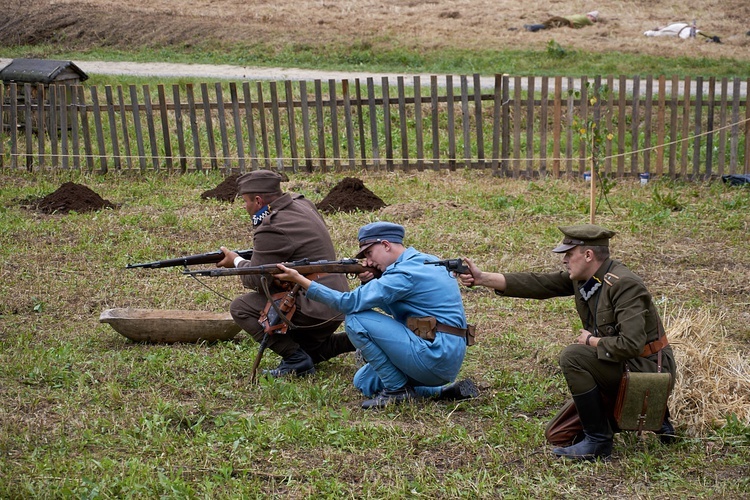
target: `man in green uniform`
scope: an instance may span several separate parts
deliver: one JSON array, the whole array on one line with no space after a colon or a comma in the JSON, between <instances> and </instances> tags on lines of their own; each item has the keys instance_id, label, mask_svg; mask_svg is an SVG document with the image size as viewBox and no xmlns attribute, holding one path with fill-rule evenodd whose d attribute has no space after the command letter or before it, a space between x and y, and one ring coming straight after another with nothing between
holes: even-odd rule
<instances>
[{"instance_id":1,"label":"man in green uniform","mask_svg":"<svg viewBox=\"0 0 750 500\"><path fill-rule=\"evenodd\" d=\"M471 272L458 277L465 286L479 285L494 289L496 294L513 297L540 299L574 295L576 308L583 326L575 343L566 347L560 355L559 363L576 406L585 434L583 441L568 447L552 449L554 454L561 457L590 460L611 455L614 432L602 397L615 401L625 364L634 372L657 372L658 353L661 352L662 370L670 372L674 381L676 366L673 354L664 334L663 326L651 296L640 278L620 262L610 258L609 241L616 232L595 225L586 224L559 228L564 234L563 242L552 251L562 254L566 271L547 273L510 273L506 274L482 272L470 259L465 259ZM664 442L675 433L666 413L660 433Z\"/></svg>"}]
</instances>

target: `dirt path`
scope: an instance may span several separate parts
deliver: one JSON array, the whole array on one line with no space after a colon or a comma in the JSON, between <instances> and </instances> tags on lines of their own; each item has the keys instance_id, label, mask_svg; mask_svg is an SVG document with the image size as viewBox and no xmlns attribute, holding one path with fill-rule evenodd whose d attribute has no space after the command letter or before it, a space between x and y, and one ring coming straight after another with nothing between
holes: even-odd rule
<instances>
[{"instance_id":1,"label":"dirt path","mask_svg":"<svg viewBox=\"0 0 750 500\"><path fill-rule=\"evenodd\" d=\"M224 79L244 81L249 80L300 80L311 81L317 79L325 80L332 79L339 81L345 79L365 78L372 77L378 80L386 76L395 81L398 76L407 76L403 75L377 73L306 70L291 68L268 68L225 65L158 63L123 62L90 61L74 61L75 64L88 74L148 76L171 78ZM483 78L482 86L494 84L494 78ZM0 58L0 69L9 63L13 59L6 59ZM430 75L422 75L423 81L429 81ZM441 77L441 82L445 81L445 77Z\"/></svg>"}]
</instances>

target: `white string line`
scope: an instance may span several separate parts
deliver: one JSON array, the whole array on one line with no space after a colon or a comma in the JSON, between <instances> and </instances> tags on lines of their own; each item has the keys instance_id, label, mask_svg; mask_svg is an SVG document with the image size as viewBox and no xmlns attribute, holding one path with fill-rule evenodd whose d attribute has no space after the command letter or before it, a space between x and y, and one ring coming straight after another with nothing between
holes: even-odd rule
<instances>
[{"instance_id":1,"label":"white string line","mask_svg":"<svg viewBox=\"0 0 750 500\"><path fill-rule=\"evenodd\" d=\"M694 139L712 134L750 122L750 118L742 119L738 122L731 123L719 128L715 128L709 131L702 132L685 138L650 147L619 154L602 157L602 159L618 158L624 156L632 155L647 151L651 151L684 142L694 140ZM747 136L745 141L750 140L750 136ZM590 155L588 158L592 158Z\"/></svg>"},{"instance_id":2,"label":"white string line","mask_svg":"<svg viewBox=\"0 0 750 500\"><path fill-rule=\"evenodd\" d=\"M171 159L179 161L196 160L211 162L243 161L268 163L288 161L297 161L302 163L312 161L325 161L347 163L370 162L374 164L392 162L413 162L432 163L436 161L453 163L478 162L490 163L495 162L538 162L542 161L551 162L572 162L584 160L592 160L594 156L576 157L539 157L477 158L468 158L460 157L452 158L388 157L289 157L277 156L273 157L249 156L242 157L236 156L195 156L137 155L109 154L37 153L11 153L10 157L25 158L30 156L34 157L76 159L117 159L145 161L154 159L161 160ZM750 118L745 118L737 122L733 122L721 127L651 147L600 157L600 160L612 159L634 155L648 151L652 151L669 146L690 141L750 122Z\"/></svg>"}]
</instances>

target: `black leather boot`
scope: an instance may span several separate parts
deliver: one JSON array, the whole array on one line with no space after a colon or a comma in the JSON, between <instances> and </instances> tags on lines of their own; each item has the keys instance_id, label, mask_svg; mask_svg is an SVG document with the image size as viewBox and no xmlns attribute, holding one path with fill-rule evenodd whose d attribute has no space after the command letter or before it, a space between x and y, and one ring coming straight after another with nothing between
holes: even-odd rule
<instances>
[{"instance_id":1,"label":"black leather boot","mask_svg":"<svg viewBox=\"0 0 750 500\"><path fill-rule=\"evenodd\" d=\"M397 390L383 390L371 399L365 401L360 405L364 409L380 409L390 405L393 405L416 399L416 394L411 386L406 385Z\"/></svg>"},{"instance_id":2,"label":"black leather boot","mask_svg":"<svg viewBox=\"0 0 750 500\"><path fill-rule=\"evenodd\" d=\"M441 393L433 399L443 401L452 401L463 400L478 397L480 392L472 380L467 378L460 381L454 382L442 388Z\"/></svg>"},{"instance_id":3,"label":"black leather boot","mask_svg":"<svg viewBox=\"0 0 750 500\"><path fill-rule=\"evenodd\" d=\"M591 461L600 458L605 459L611 455L613 444L613 433L598 387L583 394L572 396L584 430L584 440L568 447L552 449L552 453L557 456L571 459Z\"/></svg>"},{"instance_id":4,"label":"black leather boot","mask_svg":"<svg viewBox=\"0 0 750 500\"><path fill-rule=\"evenodd\" d=\"M658 436L662 444L671 444L676 441L675 430L669 419L669 411L667 407L662 426L659 430L655 432Z\"/></svg>"},{"instance_id":5,"label":"black leather boot","mask_svg":"<svg viewBox=\"0 0 750 500\"><path fill-rule=\"evenodd\" d=\"M305 351L300 348L292 354L283 359L276 369L262 371L265 375L276 378L291 375L295 375L299 377L315 374L315 369L314 364L312 359Z\"/></svg>"}]
</instances>

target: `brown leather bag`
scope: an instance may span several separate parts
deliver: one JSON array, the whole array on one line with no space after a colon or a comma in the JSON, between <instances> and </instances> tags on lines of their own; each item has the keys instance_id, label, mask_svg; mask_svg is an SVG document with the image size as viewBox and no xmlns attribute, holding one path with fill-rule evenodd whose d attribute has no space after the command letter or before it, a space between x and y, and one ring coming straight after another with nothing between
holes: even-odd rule
<instances>
[{"instance_id":1,"label":"brown leather bag","mask_svg":"<svg viewBox=\"0 0 750 500\"><path fill-rule=\"evenodd\" d=\"M647 345L642 356L648 356L657 348L657 373L631 372L627 364L625 364L614 410L614 417L620 430L635 430L640 435L643 430L655 431L661 428L666 411L672 384L672 373L662 371L662 349L669 343L660 325L660 335L658 340Z\"/></svg>"},{"instance_id":2,"label":"brown leather bag","mask_svg":"<svg viewBox=\"0 0 750 500\"><path fill-rule=\"evenodd\" d=\"M671 373L667 372L647 373L632 372L626 367L623 373L618 393L614 414L618 427L622 430L635 430L640 434L643 430L655 431L661 429L670 393Z\"/></svg>"},{"instance_id":3,"label":"brown leather bag","mask_svg":"<svg viewBox=\"0 0 750 500\"><path fill-rule=\"evenodd\" d=\"M545 437L549 443L556 446L567 447L581 440L583 436L583 427L573 400L569 399L555 416L547 425L545 429Z\"/></svg>"}]
</instances>

